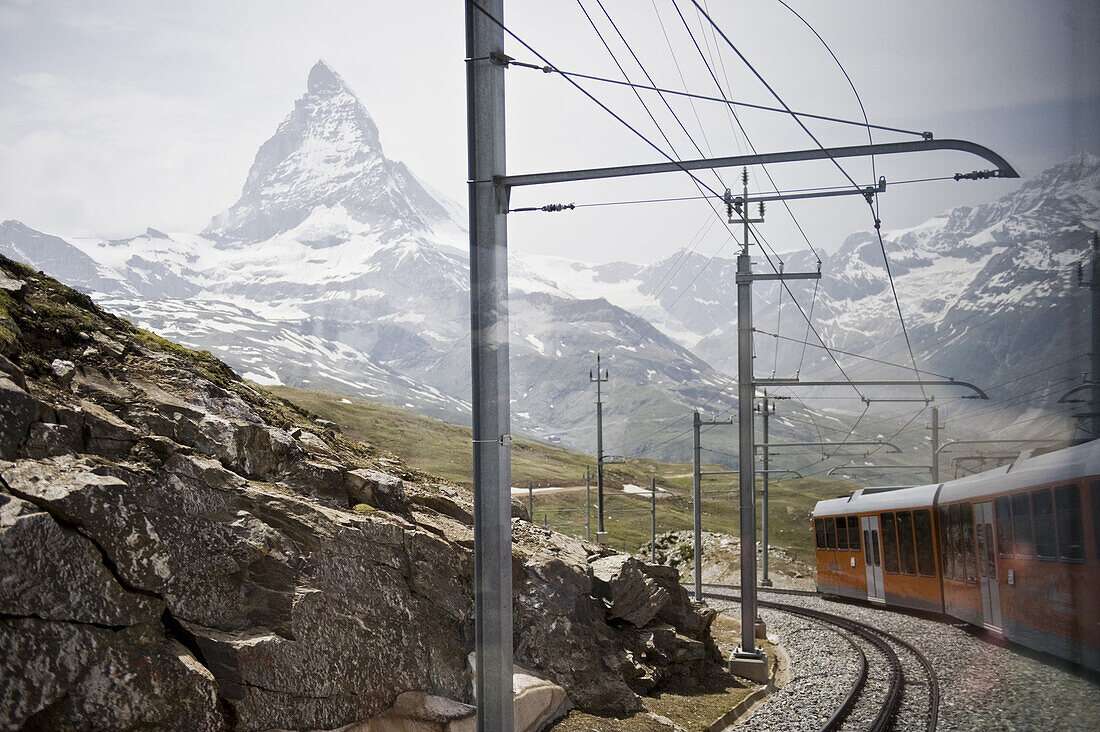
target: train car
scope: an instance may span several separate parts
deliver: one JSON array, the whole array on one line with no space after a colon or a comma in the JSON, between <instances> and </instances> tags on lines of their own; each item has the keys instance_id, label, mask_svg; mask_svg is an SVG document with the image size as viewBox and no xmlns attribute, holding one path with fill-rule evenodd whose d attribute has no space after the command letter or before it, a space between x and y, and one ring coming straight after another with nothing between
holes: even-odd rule
<instances>
[{"instance_id":1,"label":"train car","mask_svg":"<svg viewBox=\"0 0 1100 732\"><path fill-rule=\"evenodd\" d=\"M1026 453L1010 465L941 484L899 488L865 488L848 497L818 502L812 518L817 548L817 584L819 591L891 605L942 612L1002 635L1006 639L1100 671L1100 511L1100 440L1032 457Z\"/></svg>"},{"instance_id":2,"label":"train car","mask_svg":"<svg viewBox=\"0 0 1100 732\"><path fill-rule=\"evenodd\" d=\"M938 485L896 488L868 488L855 491L852 496L818 502L813 515L817 549L817 584L819 592L867 600L878 603L943 612L942 594L937 569L938 548L933 527L933 506ZM831 537L842 524L848 528L847 546Z\"/></svg>"}]
</instances>

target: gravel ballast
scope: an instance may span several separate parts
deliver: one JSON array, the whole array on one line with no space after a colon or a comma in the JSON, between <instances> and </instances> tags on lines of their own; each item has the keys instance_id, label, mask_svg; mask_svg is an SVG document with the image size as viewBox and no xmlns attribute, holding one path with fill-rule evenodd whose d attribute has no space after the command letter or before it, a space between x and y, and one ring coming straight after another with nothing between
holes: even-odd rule
<instances>
[{"instance_id":1,"label":"gravel ballast","mask_svg":"<svg viewBox=\"0 0 1100 732\"><path fill-rule=\"evenodd\" d=\"M1100 684L1054 659L1045 658L1014 646L1007 647L979 636L965 624L945 622L860 605L761 592L763 599L825 611L882 629L911 642L930 660L937 674L941 695L938 730L1100 730ZM785 646L791 659L790 682L733 729L772 730L818 730L841 702L858 670L858 655L833 627L779 611L764 609L760 612L772 636ZM902 698L898 729L923 729L928 713L928 677L912 654L895 645L905 672L906 688ZM876 711L874 699L881 700L885 689L885 665L880 653L861 643L867 656L871 689L853 710L844 729L865 729ZM710 599L710 604L724 613L739 613L739 603Z\"/></svg>"}]
</instances>

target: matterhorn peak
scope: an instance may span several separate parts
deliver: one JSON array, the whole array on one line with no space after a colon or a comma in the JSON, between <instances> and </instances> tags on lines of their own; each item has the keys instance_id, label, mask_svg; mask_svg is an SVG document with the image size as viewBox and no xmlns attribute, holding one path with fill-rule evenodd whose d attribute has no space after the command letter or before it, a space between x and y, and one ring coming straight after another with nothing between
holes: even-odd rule
<instances>
[{"instance_id":1,"label":"matterhorn peak","mask_svg":"<svg viewBox=\"0 0 1100 732\"><path fill-rule=\"evenodd\" d=\"M316 62L309 72L307 83L308 93L316 95L338 93L349 90L345 82L322 58Z\"/></svg>"},{"instance_id":2,"label":"matterhorn peak","mask_svg":"<svg viewBox=\"0 0 1100 732\"><path fill-rule=\"evenodd\" d=\"M321 59L309 71L306 93L296 101L293 110L259 149L238 200L229 210L213 219L204 233L223 241L256 242L295 228L316 213L323 217L335 211L357 223L357 229L372 231L383 241L411 233L429 230L433 223L449 218L445 207L428 193L402 163L387 159L382 150L378 129L366 109L340 76Z\"/></svg>"}]
</instances>

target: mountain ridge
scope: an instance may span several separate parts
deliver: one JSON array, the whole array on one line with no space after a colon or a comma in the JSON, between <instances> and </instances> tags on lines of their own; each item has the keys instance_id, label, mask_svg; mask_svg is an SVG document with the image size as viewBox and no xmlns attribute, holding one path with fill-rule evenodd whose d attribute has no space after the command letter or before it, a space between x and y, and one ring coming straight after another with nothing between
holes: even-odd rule
<instances>
[{"instance_id":1,"label":"mountain ridge","mask_svg":"<svg viewBox=\"0 0 1100 732\"><path fill-rule=\"evenodd\" d=\"M204 235L148 232L126 240L63 240L9 221L0 226L0 249L52 268L130 317L189 345L210 348L261 383L350 390L458 422L469 420L467 253L458 204L439 200L402 165L385 159L375 122L343 80L322 61L311 69L305 93L257 154L237 202L213 220ZM593 419L585 375L595 352L602 352L620 379L618 400L608 404L609 441L638 451L677 442L638 424L674 423L695 407L725 413L737 408L729 387L736 369L735 260L683 250L649 266L622 262L595 266L557 257L510 253L513 410L517 430L579 446ZM1043 313L1076 300L1053 286L1050 273L1080 255L1069 240L1100 222L1100 157L1080 155L1039 174L994 203L954 209L914 227L883 233L920 367L976 382L1004 381L1015 367L1040 357L995 336L1023 307L1035 328L1054 329L1043 359L1075 348L1072 330ZM836 252L824 254L822 284L791 283L791 290L810 303L817 329L831 346L900 364L894 369L845 360L847 374L905 376L907 359L898 355L899 331L877 238L870 232L855 232ZM754 290L759 375L838 378L832 359L813 342L800 317L779 287L760 284ZM993 308L996 323L975 330L973 302ZM785 262L789 269L813 268L810 254L796 251ZM1012 302L1027 293L1048 298L1049 302ZM51 247L35 253L29 243L42 241ZM796 434L800 428L780 423L776 429ZM784 329L785 340L766 338Z\"/></svg>"}]
</instances>

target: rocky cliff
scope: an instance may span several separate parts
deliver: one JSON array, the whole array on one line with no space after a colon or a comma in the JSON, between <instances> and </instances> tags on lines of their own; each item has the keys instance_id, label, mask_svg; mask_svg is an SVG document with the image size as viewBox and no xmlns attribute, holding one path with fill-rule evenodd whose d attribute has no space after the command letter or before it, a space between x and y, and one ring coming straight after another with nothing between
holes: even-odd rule
<instances>
[{"instance_id":1,"label":"rocky cliff","mask_svg":"<svg viewBox=\"0 0 1100 732\"><path fill-rule=\"evenodd\" d=\"M349 441L326 423L247 383L207 353L186 350L98 309L86 296L0 256L0 680L0 729L313 729L338 727L384 713L404 691L420 691L469 703L471 683L466 655L473 649L471 496L468 490L411 469L381 447ZM564 688L572 705L598 713L620 713L639 708L639 697L671 677L706 673L721 659L708 631L713 614L695 610L672 570L611 554L533 525L518 505L512 522L516 661Z\"/></svg>"}]
</instances>

